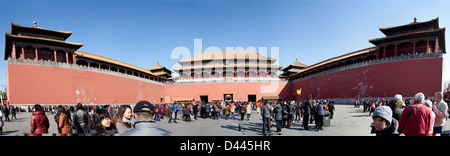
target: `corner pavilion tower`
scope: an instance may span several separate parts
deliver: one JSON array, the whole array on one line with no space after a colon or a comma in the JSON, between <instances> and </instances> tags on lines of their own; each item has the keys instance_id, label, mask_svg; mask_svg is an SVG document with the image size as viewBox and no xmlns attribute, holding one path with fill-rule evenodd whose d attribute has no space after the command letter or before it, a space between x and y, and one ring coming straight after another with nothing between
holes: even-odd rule
<instances>
[{"instance_id":1,"label":"corner pavilion tower","mask_svg":"<svg viewBox=\"0 0 450 156\"><path fill-rule=\"evenodd\" d=\"M275 65L277 58L267 57L261 55L255 51L213 51L209 52L199 52L194 57L177 61L182 66L180 67L172 69L180 75L178 81L190 81L200 79L250 79L248 78L257 79L278 79L277 71L281 70L281 66Z\"/></svg>"}]
</instances>

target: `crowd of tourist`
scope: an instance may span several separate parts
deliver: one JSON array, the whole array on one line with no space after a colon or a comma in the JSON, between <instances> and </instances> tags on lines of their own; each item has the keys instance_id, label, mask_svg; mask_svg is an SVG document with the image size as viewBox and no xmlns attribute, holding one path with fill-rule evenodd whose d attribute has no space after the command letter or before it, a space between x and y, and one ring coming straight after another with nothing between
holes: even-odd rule
<instances>
[{"instance_id":1,"label":"crowd of tourist","mask_svg":"<svg viewBox=\"0 0 450 156\"><path fill-rule=\"evenodd\" d=\"M423 93L417 93L413 99L403 99L401 94L396 94L392 100L368 100L368 104L370 104L370 111L369 115L373 114L372 132L379 136L396 136L400 135L413 136L438 136L443 135L445 124L450 112L448 108L448 103L444 101L442 92L436 92L433 99L427 99Z\"/></svg>"},{"instance_id":2,"label":"crowd of tourist","mask_svg":"<svg viewBox=\"0 0 450 156\"><path fill-rule=\"evenodd\" d=\"M26 108L10 106L1 108L0 115L0 134L4 125L3 118L8 122L16 117L16 112L28 111L32 113L30 127L30 132L24 135L40 135L48 133L50 124L45 112L53 114L57 127L58 133L53 135L60 136L70 135L87 136L152 135L170 135L167 131L156 128L161 119L168 118L168 123L189 122L195 122L199 118L215 120L238 120L243 121L248 120L252 117L252 109L261 116L263 123L262 134L272 134L271 127L276 125L276 133L280 135L283 128L290 128L296 122L303 120L301 126L306 130L310 129L309 124L315 123L314 129L322 132L324 124L324 116L328 115L331 120L335 112L334 101L308 99L304 101L273 101L241 102L233 101L225 102L221 101L205 103L199 102L181 102L162 104L152 104L147 101L140 101L134 105L115 105L111 106L87 105L78 104L74 106L42 106L38 104ZM437 92L432 99L426 99L424 93L417 93L413 99L403 98L399 93L391 99L378 99L354 100L354 107L359 109L359 105L363 105L363 112L369 112L369 116L372 115L372 132L378 136L405 135L421 135L430 136L443 135L445 123L449 115L448 105L443 99L442 92ZM133 117L135 121L131 122Z\"/></svg>"}]
</instances>

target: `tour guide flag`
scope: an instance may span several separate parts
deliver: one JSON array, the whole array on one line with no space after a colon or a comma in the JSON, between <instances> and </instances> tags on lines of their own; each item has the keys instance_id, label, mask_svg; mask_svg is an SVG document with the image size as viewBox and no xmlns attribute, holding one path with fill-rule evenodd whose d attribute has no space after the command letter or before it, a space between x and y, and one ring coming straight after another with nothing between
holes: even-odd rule
<instances>
[{"instance_id":1,"label":"tour guide flag","mask_svg":"<svg viewBox=\"0 0 450 156\"><path fill-rule=\"evenodd\" d=\"M298 89L297 88L297 93L298 95L302 93L301 92L302 88Z\"/></svg>"}]
</instances>

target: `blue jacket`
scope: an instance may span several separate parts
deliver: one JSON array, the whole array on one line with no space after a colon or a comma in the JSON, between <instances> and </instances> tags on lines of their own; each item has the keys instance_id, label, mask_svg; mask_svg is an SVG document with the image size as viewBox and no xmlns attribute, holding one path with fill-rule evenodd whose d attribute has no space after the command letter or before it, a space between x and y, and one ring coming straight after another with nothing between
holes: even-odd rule
<instances>
[{"instance_id":1,"label":"blue jacket","mask_svg":"<svg viewBox=\"0 0 450 156\"><path fill-rule=\"evenodd\" d=\"M324 115L324 110L325 106L323 104L319 104L317 107L317 115Z\"/></svg>"},{"instance_id":2,"label":"blue jacket","mask_svg":"<svg viewBox=\"0 0 450 156\"><path fill-rule=\"evenodd\" d=\"M177 106L178 108L177 104L174 104L173 107L174 112L176 113L177 111Z\"/></svg>"}]
</instances>

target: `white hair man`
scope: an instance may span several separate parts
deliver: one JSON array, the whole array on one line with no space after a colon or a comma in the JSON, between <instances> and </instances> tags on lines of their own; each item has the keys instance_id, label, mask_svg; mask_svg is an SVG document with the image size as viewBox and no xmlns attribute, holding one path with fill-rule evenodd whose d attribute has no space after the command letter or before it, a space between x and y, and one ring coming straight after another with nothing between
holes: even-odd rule
<instances>
[{"instance_id":1,"label":"white hair man","mask_svg":"<svg viewBox=\"0 0 450 156\"><path fill-rule=\"evenodd\" d=\"M396 100L397 99L401 101L402 103L401 103L404 109L405 105L406 106L404 102L403 102L402 95L400 94L396 94L393 99Z\"/></svg>"},{"instance_id":2,"label":"white hair man","mask_svg":"<svg viewBox=\"0 0 450 156\"><path fill-rule=\"evenodd\" d=\"M442 134L443 132L443 127L445 126L446 120L448 117L449 116L448 111L448 107L447 103L443 100L443 93L441 92L436 92L434 97L435 103L432 107L432 111L436 114L436 117L433 130L434 135L435 134Z\"/></svg>"},{"instance_id":3,"label":"white hair man","mask_svg":"<svg viewBox=\"0 0 450 156\"><path fill-rule=\"evenodd\" d=\"M404 134L408 136L431 136L433 131L434 121L435 119L432 114L431 109L428 108L422 104L424 102L425 96L422 92L418 93L414 96L414 104L409 106L405 108L400 118L399 125L399 132Z\"/></svg>"}]
</instances>

